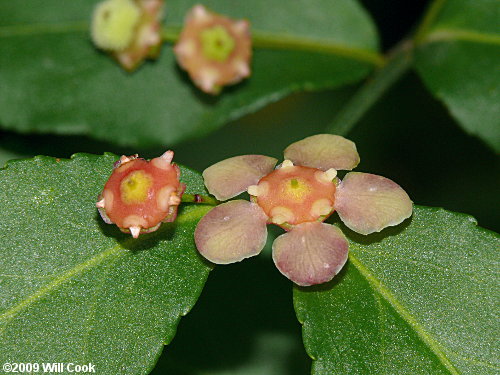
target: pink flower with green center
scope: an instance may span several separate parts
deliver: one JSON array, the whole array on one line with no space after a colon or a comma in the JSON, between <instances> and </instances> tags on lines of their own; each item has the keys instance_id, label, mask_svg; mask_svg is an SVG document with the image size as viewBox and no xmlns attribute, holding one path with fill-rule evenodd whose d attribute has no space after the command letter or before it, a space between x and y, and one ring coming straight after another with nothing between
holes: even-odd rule
<instances>
[{"instance_id":1,"label":"pink flower with green center","mask_svg":"<svg viewBox=\"0 0 500 375\"><path fill-rule=\"evenodd\" d=\"M180 66L187 71L194 83L203 91L210 94L218 94L223 86L236 83L250 75L250 60L252 53L251 47L250 26L249 22L245 20L234 20L210 11L201 5L195 5L186 16L185 24L178 41L174 48L175 53Z\"/></svg>"},{"instance_id":2,"label":"pink flower with green center","mask_svg":"<svg viewBox=\"0 0 500 375\"><path fill-rule=\"evenodd\" d=\"M261 155L245 155L226 159L211 166L202 173L208 191L223 202L247 190L251 201L235 200L223 203L213 209L200 220L195 232L195 242L200 253L211 262L218 264L234 263L259 254L265 245L267 237L267 224L275 224L285 229L285 233L276 238L273 244L273 259L280 272L298 285L306 286L328 282L342 269L348 258L348 241L338 227L322 222L336 211L346 226L356 232L367 235L398 224L411 216L413 207L409 196L398 184L384 177L366 173L348 172L342 181L337 176L337 170L352 170L360 160L354 143L340 136L321 134L306 138L291 145L284 151L285 161L275 169L277 159Z\"/></svg>"}]
</instances>

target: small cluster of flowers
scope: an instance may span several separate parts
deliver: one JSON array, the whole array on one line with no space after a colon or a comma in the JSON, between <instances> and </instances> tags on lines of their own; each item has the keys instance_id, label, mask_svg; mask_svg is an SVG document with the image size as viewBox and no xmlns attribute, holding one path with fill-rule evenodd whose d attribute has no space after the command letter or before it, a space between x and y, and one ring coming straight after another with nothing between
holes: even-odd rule
<instances>
[{"instance_id":1,"label":"small cluster of flowers","mask_svg":"<svg viewBox=\"0 0 500 375\"><path fill-rule=\"evenodd\" d=\"M400 223L411 216L413 208L412 201L400 186L387 178L367 173L349 172L341 181L337 175L337 170L352 170L361 161L354 143L340 136L320 134L295 142L284 150L285 159L276 169L277 159L262 155L246 155L233 157L214 164L202 173L208 191L220 201L225 201L247 191L251 201L238 199L223 203L215 207L200 220L194 234L196 245L201 255L213 263L222 264L237 262L261 253L267 238L267 224L276 224L287 232L277 237L273 244L273 259L280 272L298 285L306 286L328 282L342 269L348 258L348 241L339 228L323 222L336 211L345 225L353 231L366 235ZM97 203L101 215L107 223L115 223L122 231L129 232L136 238L142 233L156 231L162 222L174 220L185 186L179 182L179 168L171 163L174 152L169 151L149 162L136 156L121 156Z\"/></svg>"},{"instance_id":2,"label":"small cluster of flowers","mask_svg":"<svg viewBox=\"0 0 500 375\"><path fill-rule=\"evenodd\" d=\"M196 5L187 14L184 27L174 48L179 65L186 70L195 84L203 91L210 94L218 94L223 86L236 83L250 75L250 61L252 53L249 21L243 20L234 20L210 11L201 5ZM134 71L145 58L157 58L162 43L161 24L164 12L164 0L106 0L96 6L92 20L91 35L95 45L99 48L109 53L128 71Z\"/></svg>"}]
</instances>

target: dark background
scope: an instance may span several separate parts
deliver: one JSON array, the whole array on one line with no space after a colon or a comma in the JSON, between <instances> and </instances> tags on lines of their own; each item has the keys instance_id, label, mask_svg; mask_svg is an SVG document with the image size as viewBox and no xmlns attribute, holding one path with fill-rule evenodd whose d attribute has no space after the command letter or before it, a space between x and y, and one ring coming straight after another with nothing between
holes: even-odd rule
<instances>
[{"instance_id":1,"label":"dark background","mask_svg":"<svg viewBox=\"0 0 500 375\"><path fill-rule=\"evenodd\" d=\"M416 204L440 207L473 215L483 227L499 231L498 198L498 157L482 141L465 133L450 116L446 108L431 96L415 73L410 71L382 97L347 136L356 143L362 161L356 170L383 175L396 181L405 189ZM211 274L200 299L190 314L181 320L176 337L165 350L153 374L260 374L307 374L311 363L302 346L300 327L293 312L291 283L279 274L273 265L267 248L262 255L239 264L216 268ZM176 153L175 161L201 171L216 161L239 154L256 153L282 158L282 151L287 145L308 135L321 133L358 86L351 86L332 91L297 94L226 126L205 138L172 146ZM58 157L67 157L76 152L131 154L138 153L146 157L153 157L165 151L156 149L128 149L82 137L65 137L49 135L22 135L0 131L0 166L9 159L43 154ZM382 50L386 51L411 32L427 5L425 1L365 0L364 4L375 21L380 33Z\"/></svg>"}]
</instances>

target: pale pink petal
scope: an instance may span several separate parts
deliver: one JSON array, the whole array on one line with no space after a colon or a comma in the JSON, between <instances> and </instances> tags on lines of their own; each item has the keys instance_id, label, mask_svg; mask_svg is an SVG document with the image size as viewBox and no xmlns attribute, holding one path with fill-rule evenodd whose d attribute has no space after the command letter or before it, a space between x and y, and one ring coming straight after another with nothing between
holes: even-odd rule
<instances>
[{"instance_id":1,"label":"pale pink petal","mask_svg":"<svg viewBox=\"0 0 500 375\"><path fill-rule=\"evenodd\" d=\"M250 185L255 185L264 176L272 171L277 163L277 159L261 155L242 155L223 160L205 169L203 173L203 177L208 191L220 200L226 200L235 196L247 190Z\"/></svg>"},{"instance_id":2,"label":"pale pink petal","mask_svg":"<svg viewBox=\"0 0 500 375\"><path fill-rule=\"evenodd\" d=\"M199 251L205 258L214 263L219 264L225 264L237 262L260 253L266 243L267 233L266 222L268 218L257 204L242 200L234 200L220 205L208 212L199 222L194 235L196 245Z\"/></svg>"},{"instance_id":3,"label":"pale pink petal","mask_svg":"<svg viewBox=\"0 0 500 375\"><path fill-rule=\"evenodd\" d=\"M291 160L294 164L321 169L325 171L331 168L339 170L351 170L359 164L360 159L354 143L346 138L340 136L328 134L320 134L311 136L292 144L285 149L284 154L285 159Z\"/></svg>"},{"instance_id":4,"label":"pale pink petal","mask_svg":"<svg viewBox=\"0 0 500 375\"><path fill-rule=\"evenodd\" d=\"M273 244L273 259L280 272L297 284L301 286L306 286L323 283L331 280L343 267L347 260L348 254L348 243L345 237L339 229L333 225L316 222L309 222L297 225L290 231L276 238Z\"/></svg>"},{"instance_id":5,"label":"pale pink petal","mask_svg":"<svg viewBox=\"0 0 500 375\"><path fill-rule=\"evenodd\" d=\"M338 187L335 196L335 208L344 224L351 229L356 232L366 235L374 232L378 232L389 226L394 226L399 224L404 220L412 215L412 202L406 192L397 184L391 180L381 176L365 173L351 172L346 175L344 179Z\"/></svg>"}]
</instances>

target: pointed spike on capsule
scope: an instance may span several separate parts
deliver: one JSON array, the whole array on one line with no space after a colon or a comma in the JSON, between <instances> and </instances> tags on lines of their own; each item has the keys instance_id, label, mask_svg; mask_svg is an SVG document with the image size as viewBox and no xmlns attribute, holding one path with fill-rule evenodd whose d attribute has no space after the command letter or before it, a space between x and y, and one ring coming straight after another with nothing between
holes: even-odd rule
<instances>
[{"instance_id":1,"label":"pointed spike on capsule","mask_svg":"<svg viewBox=\"0 0 500 375\"><path fill-rule=\"evenodd\" d=\"M218 87L216 83L219 78L219 74L217 71L210 69L203 69L200 73L200 74L197 80L201 88L206 92L210 93L214 93L218 92Z\"/></svg>"},{"instance_id":2,"label":"pointed spike on capsule","mask_svg":"<svg viewBox=\"0 0 500 375\"><path fill-rule=\"evenodd\" d=\"M248 21L246 20L240 20L236 21L233 27L234 30L239 33L242 34L248 33L250 25Z\"/></svg>"},{"instance_id":3,"label":"pointed spike on capsule","mask_svg":"<svg viewBox=\"0 0 500 375\"><path fill-rule=\"evenodd\" d=\"M182 42L177 44L174 48L174 52L178 55L184 58L193 56L195 54L196 50L196 46L194 42L190 40L186 40Z\"/></svg>"},{"instance_id":4,"label":"pointed spike on capsule","mask_svg":"<svg viewBox=\"0 0 500 375\"><path fill-rule=\"evenodd\" d=\"M132 159L125 155L122 155L119 160L121 165L122 164L123 164L128 162L132 160Z\"/></svg>"},{"instance_id":5,"label":"pointed spike on capsule","mask_svg":"<svg viewBox=\"0 0 500 375\"><path fill-rule=\"evenodd\" d=\"M194 6L192 10L192 14L195 19L201 20L209 17L210 15L207 10L203 5L199 4L195 6Z\"/></svg>"},{"instance_id":6,"label":"pointed spike on capsule","mask_svg":"<svg viewBox=\"0 0 500 375\"><path fill-rule=\"evenodd\" d=\"M236 71L241 77L245 78L249 76L250 76L250 69L248 63L242 60L236 60L233 65Z\"/></svg>"},{"instance_id":7,"label":"pointed spike on capsule","mask_svg":"<svg viewBox=\"0 0 500 375\"><path fill-rule=\"evenodd\" d=\"M142 229L138 226L131 226L129 229L131 233L133 238L137 239L139 237L141 230Z\"/></svg>"},{"instance_id":8,"label":"pointed spike on capsule","mask_svg":"<svg viewBox=\"0 0 500 375\"><path fill-rule=\"evenodd\" d=\"M169 199L169 205L179 205L181 203L181 199L179 197L175 195L171 195Z\"/></svg>"},{"instance_id":9,"label":"pointed spike on capsule","mask_svg":"<svg viewBox=\"0 0 500 375\"><path fill-rule=\"evenodd\" d=\"M97 208L104 208L105 206L105 199L103 198L97 202L96 205Z\"/></svg>"},{"instance_id":10,"label":"pointed spike on capsule","mask_svg":"<svg viewBox=\"0 0 500 375\"><path fill-rule=\"evenodd\" d=\"M172 163L170 162L172 161L174 156L174 152L170 150L168 150L159 157L168 163Z\"/></svg>"}]
</instances>

